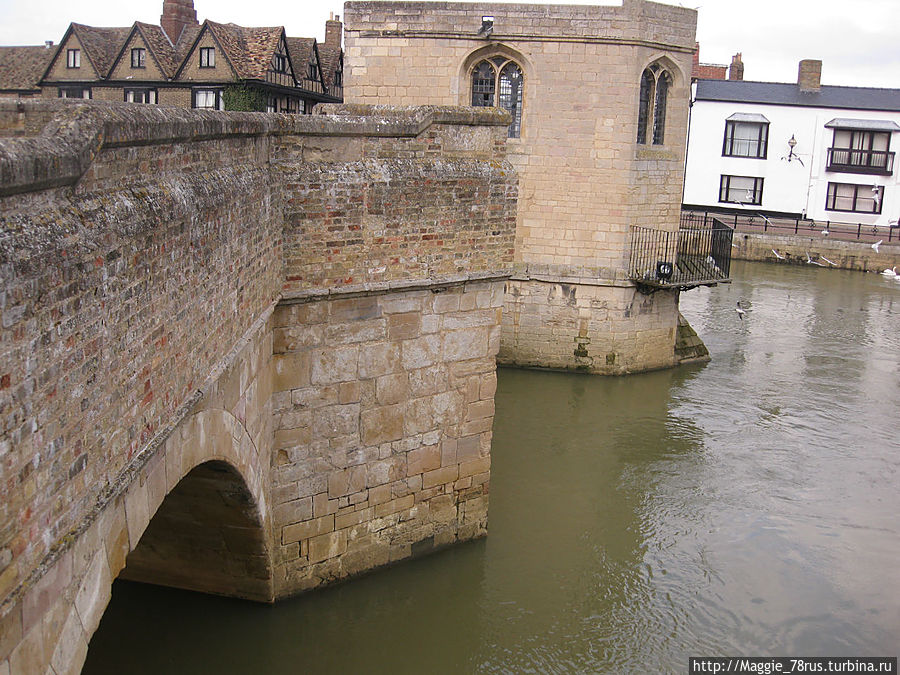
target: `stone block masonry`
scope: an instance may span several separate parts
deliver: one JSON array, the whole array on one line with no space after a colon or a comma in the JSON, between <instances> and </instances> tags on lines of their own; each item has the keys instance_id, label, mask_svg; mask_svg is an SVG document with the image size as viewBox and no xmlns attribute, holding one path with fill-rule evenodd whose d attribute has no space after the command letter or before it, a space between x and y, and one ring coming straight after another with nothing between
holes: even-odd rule
<instances>
[{"instance_id":1,"label":"stone block masonry","mask_svg":"<svg viewBox=\"0 0 900 675\"><path fill-rule=\"evenodd\" d=\"M618 375L675 366L678 362L674 348L678 320L676 291L661 291L651 295L640 294L627 279L608 279L609 271L562 268L558 266L516 265L515 274L507 283L503 317L501 347L497 361L502 364L609 375Z\"/></svg>"},{"instance_id":2,"label":"stone block masonry","mask_svg":"<svg viewBox=\"0 0 900 675\"><path fill-rule=\"evenodd\" d=\"M0 146L0 672L78 672L109 596L110 584L120 573L129 578L268 601L486 532L493 402L503 288L511 269L517 193L515 172L505 159L505 113L449 108L336 108L317 116L238 114L147 106L35 101L0 103L0 116L13 129Z\"/></svg>"},{"instance_id":3,"label":"stone block masonry","mask_svg":"<svg viewBox=\"0 0 900 675\"><path fill-rule=\"evenodd\" d=\"M273 511L277 545L276 585L290 593L420 552L486 534L493 398L496 387L495 367L504 284L495 280L326 300L301 295L279 305L274 317L274 380Z\"/></svg>"},{"instance_id":4,"label":"stone block masonry","mask_svg":"<svg viewBox=\"0 0 900 675\"><path fill-rule=\"evenodd\" d=\"M692 58L697 11L640 0L625 0L621 6L594 6L353 0L345 4L345 100L352 103L468 105L473 101L473 73L479 67L498 76L480 83L479 101L492 86L501 96L490 101L502 105L501 67L512 62L521 74L520 127L507 142L509 160L519 173L519 201L514 258L528 280L511 282L500 355L502 363L610 374L657 368L676 364L677 293L657 294L651 299L639 295L624 275L629 260L629 234L632 226L674 231L679 225ZM638 143L642 73L666 72L665 108L645 142ZM573 306L560 300L562 289L576 297ZM493 18L490 32L481 31L484 16ZM644 117L656 115L651 102Z\"/></svg>"}]
</instances>

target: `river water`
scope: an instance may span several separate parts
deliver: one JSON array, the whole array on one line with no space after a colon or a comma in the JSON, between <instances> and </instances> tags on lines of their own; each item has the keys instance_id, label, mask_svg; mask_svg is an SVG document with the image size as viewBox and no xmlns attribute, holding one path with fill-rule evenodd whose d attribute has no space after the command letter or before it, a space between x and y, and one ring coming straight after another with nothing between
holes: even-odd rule
<instances>
[{"instance_id":1,"label":"river water","mask_svg":"<svg viewBox=\"0 0 900 675\"><path fill-rule=\"evenodd\" d=\"M91 643L84 673L577 673L686 672L689 655L897 656L900 643L900 284L876 275L811 267L735 262L734 283L682 293L682 311L712 351L710 364L623 378L608 378L507 369L500 370L496 409L488 537L269 607L117 581L110 606ZM738 299L748 308L743 321L734 310Z\"/></svg>"}]
</instances>

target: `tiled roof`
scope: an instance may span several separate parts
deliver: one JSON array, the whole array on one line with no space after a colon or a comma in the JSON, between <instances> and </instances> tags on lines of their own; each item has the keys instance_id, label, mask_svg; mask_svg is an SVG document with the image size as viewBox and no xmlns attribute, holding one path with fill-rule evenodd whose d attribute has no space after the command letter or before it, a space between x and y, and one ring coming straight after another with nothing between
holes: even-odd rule
<instances>
[{"instance_id":1,"label":"tiled roof","mask_svg":"<svg viewBox=\"0 0 900 675\"><path fill-rule=\"evenodd\" d=\"M267 70L271 67L273 56L279 45L284 32L282 27L242 27L241 30L244 35L245 52L240 69L247 73L242 77L265 80Z\"/></svg>"},{"instance_id":2,"label":"tiled roof","mask_svg":"<svg viewBox=\"0 0 900 675\"><path fill-rule=\"evenodd\" d=\"M175 49L160 26L141 22L135 22L135 26L143 37L153 55L159 64L164 74L167 78L171 78L177 70L180 62Z\"/></svg>"},{"instance_id":3,"label":"tiled roof","mask_svg":"<svg viewBox=\"0 0 900 675\"><path fill-rule=\"evenodd\" d=\"M115 59L119 52L124 42L131 33L131 27L94 27L72 23L72 28L79 40L83 50L90 61L97 70L100 77L107 77Z\"/></svg>"},{"instance_id":4,"label":"tiled roof","mask_svg":"<svg viewBox=\"0 0 900 675\"><path fill-rule=\"evenodd\" d=\"M330 92L334 82L335 73L338 69L341 59L342 50L338 47L321 44L318 47L325 84Z\"/></svg>"},{"instance_id":5,"label":"tiled roof","mask_svg":"<svg viewBox=\"0 0 900 675\"><path fill-rule=\"evenodd\" d=\"M314 38L306 38L288 37L286 38L289 55L295 70L295 75L298 80L305 79L307 72L307 64L313 61L314 49L316 41Z\"/></svg>"},{"instance_id":6,"label":"tiled roof","mask_svg":"<svg viewBox=\"0 0 900 675\"><path fill-rule=\"evenodd\" d=\"M0 47L0 90L34 91L39 89L38 84L57 49L44 46L16 46L14 47Z\"/></svg>"},{"instance_id":7,"label":"tiled roof","mask_svg":"<svg viewBox=\"0 0 900 675\"><path fill-rule=\"evenodd\" d=\"M900 89L887 89L823 85L818 92L801 92L797 83L775 83L729 80L701 80L697 81L696 100L828 108L900 112Z\"/></svg>"},{"instance_id":8,"label":"tiled roof","mask_svg":"<svg viewBox=\"0 0 900 675\"><path fill-rule=\"evenodd\" d=\"M198 24L189 24L183 28L182 32L175 45L176 60L179 66L183 63L198 37L202 27Z\"/></svg>"},{"instance_id":9,"label":"tiled roof","mask_svg":"<svg viewBox=\"0 0 900 675\"><path fill-rule=\"evenodd\" d=\"M243 27L232 23L224 24L208 21L206 23L222 47L240 79L251 79L264 80L283 32L283 27Z\"/></svg>"}]
</instances>

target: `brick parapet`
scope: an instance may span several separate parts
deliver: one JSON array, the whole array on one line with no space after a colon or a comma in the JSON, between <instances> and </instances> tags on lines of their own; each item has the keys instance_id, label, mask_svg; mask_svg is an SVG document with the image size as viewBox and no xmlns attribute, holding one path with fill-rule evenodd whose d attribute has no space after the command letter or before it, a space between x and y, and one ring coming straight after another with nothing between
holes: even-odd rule
<instances>
[{"instance_id":1,"label":"brick parapet","mask_svg":"<svg viewBox=\"0 0 900 675\"><path fill-rule=\"evenodd\" d=\"M45 611L70 617L66 636L44 630L47 654L77 664L108 596L103 586L124 566L120 521L127 518L126 544L133 548L165 493L194 466L214 458L231 462L248 485L271 539L271 443L275 432L273 316L298 306L364 302L368 297L396 308L395 295L463 295L480 322L490 313L491 326L477 324L478 345L466 340L462 315L448 318L446 346L453 372L485 383L451 427L473 421L484 427L493 388L493 356L499 345L499 300L512 258L516 175L505 161L504 113L441 108L396 110L351 108L308 117L189 111L161 107L52 101L0 104L28 134L0 140L3 190L0 202L0 629L0 671L23 658ZM309 266L308 284L285 289L285 241L302 242L302 232L291 231L291 218L332 226L294 201L299 192L284 177L303 174L308 189L325 193L360 166L387 171L395 178L376 184L383 204L406 201L389 225L420 239L409 256L429 255L427 266L398 266L392 274L348 281L325 266ZM415 520L416 529L401 529L405 544L392 549L391 560L408 553L420 533L437 545L485 531L489 433L482 428L469 466L430 475L419 505L376 506ZM90 532L103 530L101 545L116 550L99 581L84 567L72 573L66 561L93 546ZM364 265L370 250L351 243L346 250L329 253L345 266ZM88 617L72 608L72 597L98 591ZM445 211L424 230L422 214L439 194ZM340 564L341 575L364 570L366 557ZM423 175L435 175L437 191L413 189ZM374 222L370 210L348 224L363 230ZM221 455L218 438L231 440L232 454ZM309 580L279 587L283 593L311 585ZM472 371L464 361L468 349L476 354ZM168 469L160 491L160 463ZM421 319L432 330L436 319Z\"/></svg>"},{"instance_id":2,"label":"brick parapet","mask_svg":"<svg viewBox=\"0 0 900 675\"><path fill-rule=\"evenodd\" d=\"M496 109L469 110L451 106L429 106L392 109L387 106L322 106L334 114L305 116L188 110L159 106L138 106L115 103L5 99L0 101L0 117L6 119L24 116L24 126L32 131L26 138L7 138L0 148L0 196L75 184L81 177L102 149L193 142L223 138L263 136L309 136L389 138L416 137L433 125L506 126L509 115ZM35 119L41 127L39 133L30 119Z\"/></svg>"}]
</instances>

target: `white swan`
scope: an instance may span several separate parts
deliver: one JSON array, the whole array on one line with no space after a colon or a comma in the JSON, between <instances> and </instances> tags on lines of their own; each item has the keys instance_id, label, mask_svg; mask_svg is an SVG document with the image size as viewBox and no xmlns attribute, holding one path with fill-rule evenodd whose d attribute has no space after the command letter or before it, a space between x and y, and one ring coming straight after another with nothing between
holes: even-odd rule
<instances>
[{"instance_id":1,"label":"white swan","mask_svg":"<svg viewBox=\"0 0 900 675\"><path fill-rule=\"evenodd\" d=\"M890 269L886 269L881 272L882 275L889 278L894 278L898 276L896 269L896 265Z\"/></svg>"}]
</instances>

